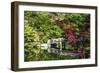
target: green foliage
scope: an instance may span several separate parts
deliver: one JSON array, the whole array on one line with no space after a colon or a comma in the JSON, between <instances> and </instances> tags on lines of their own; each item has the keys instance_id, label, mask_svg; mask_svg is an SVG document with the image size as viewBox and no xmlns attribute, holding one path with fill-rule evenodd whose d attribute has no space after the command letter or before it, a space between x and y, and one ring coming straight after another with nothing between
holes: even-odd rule
<instances>
[{"instance_id":1,"label":"green foliage","mask_svg":"<svg viewBox=\"0 0 100 73\"><path fill-rule=\"evenodd\" d=\"M24 42L25 54L25 59L28 60L29 58L29 60L34 58L35 54L36 55L38 51L37 50L39 49L35 47L40 44L39 43L38 40L39 42L39 37L37 33L33 28L29 26L30 25L25 23L24 30L25 28L24 33L24 40L25 44ZM36 51L37 51L37 52L36 52Z\"/></svg>"},{"instance_id":2,"label":"green foliage","mask_svg":"<svg viewBox=\"0 0 100 73\"><path fill-rule=\"evenodd\" d=\"M25 11L25 21L37 32L39 32L40 39L41 43L46 43L49 38L57 38L62 36L63 32L63 31L59 26L55 25L53 24L55 23L51 23L50 20L52 16L50 13L46 12L37 12Z\"/></svg>"}]
</instances>

